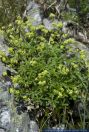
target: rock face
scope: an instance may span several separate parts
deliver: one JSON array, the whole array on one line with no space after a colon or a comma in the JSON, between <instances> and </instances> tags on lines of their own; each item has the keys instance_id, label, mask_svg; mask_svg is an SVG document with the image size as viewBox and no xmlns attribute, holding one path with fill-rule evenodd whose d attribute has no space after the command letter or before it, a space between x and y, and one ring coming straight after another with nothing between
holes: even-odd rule
<instances>
[{"instance_id":1,"label":"rock face","mask_svg":"<svg viewBox=\"0 0 89 132\"><path fill-rule=\"evenodd\" d=\"M51 30L53 28L52 25L51 21L46 18L44 18L43 21L44 26L49 30Z\"/></svg>"},{"instance_id":2,"label":"rock face","mask_svg":"<svg viewBox=\"0 0 89 132\"><path fill-rule=\"evenodd\" d=\"M38 25L42 23L42 18L39 6L37 3L33 2L30 1L28 4L28 5L23 15L23 17L27 17L28 15L28 20L29 18L31 22L32 20L33 25Z\"/></svg>"},{"instance_id":3,"label":"rock face","mask_svg":"<svg viewBox=\"0 0 89 132\"><path fill-rule=\"evenodd\" d=\"M9 132L10 130L11 125L10 122L10 110L8 106L9 102L9 96L7 88L8 88L8 83L6 83L2 80L0 80L0 129L3 129L3 132L5 131L6 132L6 131Z\"/></svg>"},{"instance_id":4,"label":"rock face","mask_svg":"<svg viewBox=\"0 0 89 132\"><path fill-rule=\"evenodd\" d=\"M6 45L5 43L4 45L4 38L1 34L0 37L0 51L4 51L7 55L7 51L8 47ZM4 64L0 61L0 76L1 76L3 72L5 69L5 68Z\"/></svg>"},{"instance_id":5,"label":"rock face","mask_svg":"<svg viewBox=\"0 0 89 132\"><path fill-rule=\"evenodd\" d=\"M57 19L51 20L50 20L46 18L44 18L43 21L43 23L46 29L51 30L55 28L53 25L53 23L57 24L58 22L58 20Z\"/></svg>"},{"instance_id":6,"label":"rock face","mask_svg":"<svg viewBox=\"0 0 89 132\"><path fill-rule=\"evenodd\" d=\"M85 52L86 57L85 58L86 61L89 61L89 48L87 46L80 42L76 41L76 44L70 44L74 49L77 48L81 49L79 50L84 50Z\"/></svg>"}]
</instances>

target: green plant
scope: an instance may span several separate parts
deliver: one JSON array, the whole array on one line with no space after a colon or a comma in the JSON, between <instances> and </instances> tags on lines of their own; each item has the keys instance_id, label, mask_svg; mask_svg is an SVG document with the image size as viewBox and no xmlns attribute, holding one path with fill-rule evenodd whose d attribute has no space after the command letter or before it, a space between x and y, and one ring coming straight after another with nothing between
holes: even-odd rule
<instances>
[{"instance_id":1,"label":"green plant","mask_svg":"<svg viewBox=\"0 0 89 132\"><path fill-rule=\"evenodd\" d=\"M20 0L19 1L9 0L0 0L0 27L3 26L7 26L9 23L14 22L18 15L22 16L26 7L27 1L28 0L22 0L24 1Z\"/></svg>"},{"instance_id":2,"label":"green plant","mask_svg":"<svg viewBox=\"0 0 89 132\"><path fill-rule=\"evenodd\" d=\"M15 24L10 24L6 32L4 32L5 37L8 43L9 48L8 49L9 53L7 57L4 53L0 53L0 57L2 61L3 62L10 68L14 69L16 71L14 75L10 76L11 79L13 83L13 87L11 89L10 87L10 92L14 94L15 98L16 101L23 100L25 103L25 105L29 111L34 111L36 119L38 120L39 124L40 124L49 118L52 119L51 126L55 124L55 118L56 120L57 118L56 123L59 123L59 117L61 122L65 124L66 124L66 120L68 120L68 111L73 108L71 108L70 103L71 100L75 102L77 100L81 98L81 95L83 91L88 91L88 75L89 73L87 64L84 59L85 55L84 56L84 51L77 49L74 50L69 44L72 43L74 44L75 42L73 39L69 38L67 40L67 35L62 32L62 23L54 24L56 23L53 24L54 28L53 30L48 30L42 25L37 26L33 26L30 22L27 21L24 23L19 16L18 18L15 22ZM9 74L4 73L4 77L5 76ZM47 121L44 125L46 125L47 125Z\"/></svg>"},{"instance_id":3,"label":"green plant","mask_svg":"<svg viewBox=\"0 0 89 132\"><path fill-rule=\"evenodd\" d=\"M63 19L67 21L69 21L70 20L78 23L78 18L77 14L73 12L74 13L70 12L62 12L62 14L61 14Z\"/></svg>"},{"instance_id":4,"label":"green plant","mask_svg":"<svg viewBox=\"0 0 89 132\"><path fill-rule=\"evenodd\" d=\"M87 23L87 15L89 11L89 1L87 0L69 0L68 2L71 8L72 7L76 9L76 11L79 22L83 24L86 23ZM85 17L84 18L84 16L85 16ZM83 26L83 25L82 24L82 26Z\"/></svg>"}]
</instances>

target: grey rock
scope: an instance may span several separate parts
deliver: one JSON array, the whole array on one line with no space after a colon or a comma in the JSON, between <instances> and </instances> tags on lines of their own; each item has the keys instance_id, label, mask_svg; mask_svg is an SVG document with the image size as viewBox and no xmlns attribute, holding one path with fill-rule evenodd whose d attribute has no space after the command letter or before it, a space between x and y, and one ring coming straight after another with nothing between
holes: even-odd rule
<instances>
[{"instance_id":1,"label":"grey rock","mask_svg":"<svg viewBox=\"0 0 89 132\"><path fill-rule=\"evenodd\" d=\"M2 51L6 53L7 54L9 53L7 52L8 50L7 51L8 48L5 43L4 38L1 34L0 37L0 51ZM3 63L0 61L0 77L5 70L5 67Z\"/></svg>"},{"instance_id":2,"label":"grey rock","mask_svg":"<svg viewBox=\"0 0 89 132\"><path fill-rule=\"evenodd\" d=\"M85 61L89 61L89 48L87 46L80 42L76 41L75 42L77 43L73 44L69 44L69 46L70 46L75 50L77 48L81 50L85 51Z\"/></svg>"},{"instance_id":3,"label":"grey rock","mask_svg":"<svg viewBox=\"0 0 89 132\"><path fill-rule=\"evenodd\" d=\"M3 63L0 61L0 77L5 70L5 67Z\"/></svg>"},{"instance_id":4,"label":"grey rock","mask_svg":"<svg viewBox=\"0 0 89 132\"><path fill-rule=\"evenodd\" d=\"M46 18L44 18L43 21L43 23L46 29L51 30L56 28L53 26L53 23L58 24L59 21L57 19L51 20L50 20Z\"/></svg>"},{"instance_id":5,"label":"grey rock","mask_svg":"<svg viewBox=\"0 0 89 132\"><path fill-rule=\"evenodd\" d=\"M8 124L10 124L10 112L6 109L7 110L4 109L1 114L1 124L4 128L6 126L7 128Z\"/></svg>"},{"instance_id":6,"label":"grey rock","mask_svg":"<svg viewBox=\"0 0 89 132\"><path fill-rule=\"evenodd\" d=\"M63 21L63 27L62 31L67 34L71 37L76 38L74 39L82 43L87 44L88 48L89 46L89 40L88 35L86 30L77 23L72 21Z\"/></svg>"},{"instance_id":7,"label":"grey rock","mask_svg":"<svg viewBox=\"0 0 89 132\"><path fill-rule=\"evenodd\" d=\"M10 116L9 102L9 97L8 90L6 89L8 89L5 82L2 80L0 82L0 129L2 127L4 130L1 131L7 130L5 131L9 132L10 131L10 127L11 125L10 120L11 114Z\"/></svg>"},{"instance_id":8,"label":"grey rock","mask_svg":"<svg viewBox=\"0 0 89 132\"><path fill-rule=\"evenodd\" d=\"M0 129L0 132L5 132L5 130L4 129Z\"/></svg>"},{"instance_id":9,"label":"grey rock","mask_svg":"<svg viewBox=\"0 0 89 132\"><path fill-rule=\"evenodd\" d=\"M3 35L0 35L0 50L6 53L7 55L8 53L8 47L5 42L4 37Z\"/></svg>"},{"instance_id":10,"label":"grey rock","mask_svg":"<svg viewBox=\"0 0 89 132\"><path fill-rule=\"evenodd\" d=\"M23 15L23 19L24 17L28 17L28 18L32 23L34 25L38 25L42 23L42 18L39 5L37 3L33 2L30 1L28 4L28 5Z\"/></svg>"},{"instance_id":11,"label":"grey rock","mask_svg":"<svg viewBox=\"0 0 89 132\"><path fill-rule=\"evenodd\" d=\"M30 131L28 132L38 132L38 128L39 130L37 123L34 121L30 121L30 130L29 128Z\"/></svg>"},{"instance_id":12,"label":"grey rock","mask_svg":"<svg viewBox=\"0 0 89 132\"><path fill-rule=\"evenodd\" d=\"M44 26L49 30L53 29L53 27L51 21L46 18L44 18L43 21Z\"/></svg>"}]
</instances>

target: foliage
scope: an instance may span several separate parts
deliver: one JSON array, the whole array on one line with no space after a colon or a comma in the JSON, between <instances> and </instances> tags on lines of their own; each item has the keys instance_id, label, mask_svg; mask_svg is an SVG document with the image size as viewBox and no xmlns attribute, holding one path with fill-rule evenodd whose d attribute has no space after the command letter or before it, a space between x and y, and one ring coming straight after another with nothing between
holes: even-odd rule
<instances>
[{"instance_id":1,"label":"foliage","mask_svg":"<svg viewBox=\"0 0 89 132\"><path fill-rule=\"evenodd\" d=\"M80 23L83 22L83 23L86 22L87 15L89 11L89 4L88 0L65 0L61 1L55 0L35 0L35 2L37 2L40 6L41 12L43 13L44 17L48 17L50 13L54 13L55 14L57 19L61 18L65 20L66 18L66 17L73 19L75 22L78 16L78 18ZM15 21L18 15L22 16L27 5L27 0L22 0L24 1L20 0L19 1L9 0L1 0L0 3L0 26L5 26L9 24L11 22ZM68 6L69 4L70 8L75 8L77 13L77 14L74 12L67 12L69 11L65 9L68 8L69 8ZM61 8L56 9L58 8L56 7L60 7L60 3L61 4ZM63 12L63 16L62 14Z\"/></svg>"},{"instance_id":2,"label":"foliage","mask_svg":"<svg viewBox=\"0 0 89 132\"><path fill-rule=\"evenodd\" d=\"M85 23L87 18L87 14L89 13L89 1L87 0L69 0L68 2L70 6L76 9L77 14L79 18L79 22L81 23Z\"/></svg>"},{"instance_id":3,"label":"foliage","mask_svg":"<svg viewBox=\"0 0 89 132\"><path fill-rule=\"evenodd\" d=\"M61 14L63 19L66 21L72 20L71 21L79 23L77 22L79 22L78 19L79 21L77 14L73 12L74 13L70 12L62 12L62 14Z\"/></svg>"},{"instance_id":4,"label":"foliage","mask_svg":"<svg viewBox=\"0 0 89 132\"><path fill-rule=\"evenodd\" d=\"M1 25L5 26L11 22L15 21L15 20L18 15L22 15L25 9L26 4L27 0L0 0L0 26L3 26Z\"/></svg>"},{"instance_id":5,"label":"foliage","mask_svg":"<svg viewBox=\"0 0 89 132\"><path fill-rule=\"evenodd\" d=\"M34 27L31 23L27 21L24 23L21 19L19 16L17 20L16 20L14 25L10 24L8 28L4 33L6 39L8 43L9 48L8 51L9 52L8 56L1 52L0 55L1 60L10 68L14 69L16 72L15 74L10 76L11 79L13 83L13 87L9 91L15 95L15 100L19 102L19 100L23 100L25 103L25 105L29 111L34 111L35 115L39 122L43 120L44 119L49 118L53 120L55 122L56 117L57 119L56 123L58 123L59 121L59 116L60 118L60 123L61 122L65 124L67 119L68 122L68 114L71 109L72 109L70 103L71 101L75 102L75 101L80 99L83 98L85 92L88 91L88 70L87 65L84 59L84 51L82 51L78 49L74 49L70 46L68 45L71 43L75 43L73 39L69 38L67 38L67 34L62 33L62 23L60 22L57 24L53 24L54 29L52 30L48 30L42 25L41 25ZM5 76L9 74L4 73L4 77ZM51 123L51 125L55 125L53 124ZM65 116L64 114L65 111Z\"/></svg>"}]
</instances>

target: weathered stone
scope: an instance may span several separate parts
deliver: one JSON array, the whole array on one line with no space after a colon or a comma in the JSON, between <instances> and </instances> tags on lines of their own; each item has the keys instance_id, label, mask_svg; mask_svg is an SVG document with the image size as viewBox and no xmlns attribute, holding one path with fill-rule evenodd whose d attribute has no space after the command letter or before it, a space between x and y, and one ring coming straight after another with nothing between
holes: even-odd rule
<instances>
[{"instance_id":1,"label":"weathered stone","mask_svg":"<svg viewBox=\"0 0 89 132\"><path fill-rule=\"evenodd\" d=\"M8 53L8 47L5 42L4 37L3 35L0 35L0 50L6 53L7 55Z\"/></svg>"},{"instance_id":2,"label":"weathered stone","mask_svg":"<svg viewBox=\"0 0 89 132\"><path fill-rule=\"evenodd\" d=\"M10 122L10 113L7 108L5 110L5 107L1 114L1 125L6 128L9 126Z\"/></svg>"},{"instance_id":3,"label":"weathered stone","mask_svg":"<svg viewBox=\"0 0 89 132\"><path fill-rule=\"evenodd\" d=\"M10 114L10 110L8 104L9 106L9 96L7 88L4 81L0 82L0 127L1 127L7 131L8 132L10 131L11 124L10 123L10 119L11 115Z\"/></svg>"},{"instance_id":4,"label":"weathered stone","mask_svg":"<svg viewBox=\"0 0 89 132\"><path fill-rule=\"evenodd\" d=\"M85 60L88 61L89 61L89 48L87 46L80 42L76 41L75 42L77 43L73 44L69 44L69 46L70 46L75 50L77 48L81 50L85 51Z\"/></svg>"},{"instance_id":5,"label":"weathered stone","mask_svg":"<svg viewBox=\"0 0 89 132\"><path fill-rule=\"evenodd\" d=\"M5 132L5 130L4 129L0 129L0 132Z\"/></svg>"},{"instance_id":6,"label":"weathered stone","mask_svg":"<svg viewBox=\"0 0 89 132\"><path fill-rule=\"evenodd\" d=\"M38 132L38 126L36 122L34 121L30 121L30 130L29 128L30 131L28 132Z\"/></svg>"},{"instance_id":7,"label":"weathered stone","mask_svg":"<svg viewBox=\"0 0 89 132\"><path fill-rule=\"evenodd\" d=\"M77 23L72 21L64 21L63 24L63 29L62 30L63 32L68 34L70 38L71 37L76 39L74 40L76 40L87 45L89 48L89 40L86 30Z\"/></svg>"},{"instance_id":8,"label":"weathered stone","mask_svg":"<svg viewBox=\"0 0 89 132\"><path fill-rule=\"evenodd\" d=\"M30 1L28 4L28 5L23 15L23 17L29 17L27 18L31 20L29 21L31 21L33 25L38 25L42 23L42 18L39 6L37 3L33 2Z\"/></svg>"},{"instance_id":9,"label":"weathered stone","mask_svg":"<svg viewBox=\"0 0 89 132\"><path fill-rule=\"evenodd\" d=\"M57 24L58 24L58 20L57 19L51 20L50 20L46 18L44 18L43 21L43 23L46 29L51 30L55 28L53 25L54 23Z\"/></svg>"},{"instance_id":10,"label":"weathered stone","mask_svg":"<svg viewBox=\"0 0 89 132\"><path fill-rule=\"evenodd\" d=\"M0 77L5 70L5 67L3 63L0 61Z\"/></svg>"},{"instance_id":11,"label":"weathered stone","mask_svg":"<svg viewBox=\"0 0 89 132\"><path fill-rule=\"evenodd\" d=\"M53 29L53 27L51 21L45 18L44 20L43 18L43 23L45 27L49 30Z\"/></svg>"}]
</instances>

